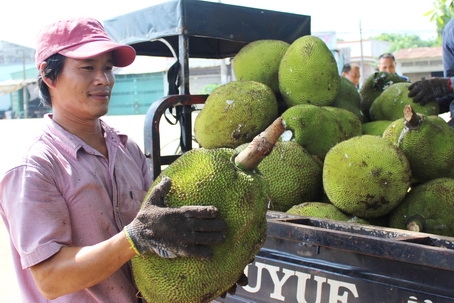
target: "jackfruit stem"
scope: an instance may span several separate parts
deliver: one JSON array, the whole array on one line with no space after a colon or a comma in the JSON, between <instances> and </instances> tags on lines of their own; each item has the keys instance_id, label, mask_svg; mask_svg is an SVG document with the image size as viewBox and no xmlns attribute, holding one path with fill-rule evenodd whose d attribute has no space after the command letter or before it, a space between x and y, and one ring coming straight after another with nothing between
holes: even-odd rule
<instances>
[{"instance_id":1,"label":"jackfruit stem","mask_svg":"<svg viewBox=\"0 0 454 303\"><path fill-rule=\"evenodd\" d=\"M426 222L425 218L420 215L416 214L415 214L407 220L407 224L406 226L407 230L417 232L424 232L426 229Z\"/></svg>"},{"instance_id":2,"label":"jackfruit stem","mask_svg":"<svg viewBox=\"0 0 454 303\"><path fill-rule=\"evenodd\" d=\"M279 117L261 133L255 137L249 145L235 157L235 164L239 169L251 171L255 169L259 164L272 150L275 144L279 138L285 130L282 117Z\"/></svg>"},{"instance_id":3,"label":"jackfruit stem","mask_svg":"<svg viewBox=\"0 0 454 303\"><path fill-rule=\"evenodd\" d=\"M403 113L404 113L405 126L410 129L414 129L419 127L421 125L422 121L422 120L421 116L417 114L411 106L412 105L408 104L404 107Z\"/></svg>"},{"instance_id":4,"label":"jackfruit stem","mask_svg":"<svg viewBox=\"0 0 454 303\"><path fill-rule=\"evenodd\" d=\"M422 230L422 229L419 223L414 221L407 223L407 230L417 232L421 232Z\"/></svg>"}]
</instances>

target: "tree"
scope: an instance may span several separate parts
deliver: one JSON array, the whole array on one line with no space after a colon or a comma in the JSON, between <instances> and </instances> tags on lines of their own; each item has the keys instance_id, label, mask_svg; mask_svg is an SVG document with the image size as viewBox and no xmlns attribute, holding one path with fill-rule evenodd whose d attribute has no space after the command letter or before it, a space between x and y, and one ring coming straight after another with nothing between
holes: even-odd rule
<instances>
[{"instance_id":1,"label":"tree","mask_svg":"<svg viewBox=\"0 0 454 303\"><path fill-rule=\"evenodd\" d=\"M392 53L405 48L431 47L437 45L437 41L427 41L423 40L417 35L412 35L392 34L384 33L379 36L372 38L376 40L391 42L391 47L387 50Z\"/></svg>"},{"instance_id":2,"label":"tree","mask_svg":"<svg viewBox=\"0 0 454 303\"><path fill-rule=\"evenodd\" d=\"M441 45L442 39L442 35L444 27L450 20L450 19L454 17L454 0L433 0L433 4L434 8L425 14L423 16L430 16L430 21L436 22L437 32L437 39L438 45Z\"/></svg>"}]
</instances>

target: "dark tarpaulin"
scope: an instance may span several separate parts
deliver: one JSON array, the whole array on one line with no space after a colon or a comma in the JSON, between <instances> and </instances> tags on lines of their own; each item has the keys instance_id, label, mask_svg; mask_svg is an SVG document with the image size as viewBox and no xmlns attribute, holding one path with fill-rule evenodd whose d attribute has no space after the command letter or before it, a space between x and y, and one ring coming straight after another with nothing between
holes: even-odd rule
<instances>
[{"instance_id":1,"label":"dark tarpaulin","mask_svg":"<svg viewBox=\"0 0 454 303\"><path fill-rule=\"evenodd\" d=\"M277 39L291 43L299 37L311 34L310 24L311 20L310 16L288 13L210 2L194 0L180 0L166 2L104 21L105 29L114 41L134 46L138 55L175 57L167 44L169 44L178 57L179 36L184 36L188 38L188 53L190 58L205 58L218 59L232 57L246 44L253 41L263 39ZM162 38L166 41L158 41Z\"/></svg>"}]
</instances>

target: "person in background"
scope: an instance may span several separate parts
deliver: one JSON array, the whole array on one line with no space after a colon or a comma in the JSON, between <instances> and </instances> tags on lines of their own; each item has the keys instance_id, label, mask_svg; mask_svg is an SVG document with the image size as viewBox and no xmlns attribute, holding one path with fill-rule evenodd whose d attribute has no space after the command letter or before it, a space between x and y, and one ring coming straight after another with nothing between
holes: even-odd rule
<instances>
[{"instance_id":1,"label":"person in background","mask_svg":"<svg viewBox=\"0 0 454 303\"><path fill-rule=\"evenodd\" d=\"M378 68L378 71L383 72L388 72L399 76L404 79L406 80L404 81L410 82L409 78L403 75L399 75L396 72L396 61L394 55L390 53L385 53L379 56Z\"/></svg>"},{"instance_id":2,"label":"person in background","mask_svg":"<svg viewBox=\"0 0 454 303\"><path fill-rule=\"evenodd\" d=\"M343 66L343 67L341 75L351 81L357 89L359 88L360 72L360 67L356 64L352 64L348 63Z\"/></svg>"},{"instance_id":3,"label":"person in background","mask_svg":"<svg viewBox=\"0 0 454 303\"><path fill-rule=\"evenodd\" d=\"M171 187L171 180L164 178L154 189L144 202L144 198L152 182L152 177L144 155L138 146L125 135L108 126L101 118L107 112L114 81L113 67L123 67L132 63L137 55L132 47L111 41L100 22L91 18L75 18L56 22L44 28L39 34L35 60L39 73L37 80L42 104L52 107L52 113L44 116L42 132L33 142L21 162L12 164L0 181L0 214L10 235L13 260L23 302L123 302L141 302L140 295L133 281L129 260L138 254L155 253L164 258L189 256L209 260L213 252L207 247L223 242L226 223L218 217L218 210L212 206L190 206L179 208L164 207L164 199Z\"/></svg>"},{"instance_id":4,"label":"person in background","mask_svg":"<svg viewBox=\"0 0 454 303\"><path fill-rule=\"evenodd\" d=\"M444 70L444 78L435 78L422 80L414 82L409 88L409 92L408 96L412 98L414 102L424 105L429 101L436 100L439 105L439 114L450 112L451 119L447 123L454 128L454 93L452 83L454 80L454 19L451 19L446 25L443 30L442 43L442 54Z\"/></svg>"}]
</instances>

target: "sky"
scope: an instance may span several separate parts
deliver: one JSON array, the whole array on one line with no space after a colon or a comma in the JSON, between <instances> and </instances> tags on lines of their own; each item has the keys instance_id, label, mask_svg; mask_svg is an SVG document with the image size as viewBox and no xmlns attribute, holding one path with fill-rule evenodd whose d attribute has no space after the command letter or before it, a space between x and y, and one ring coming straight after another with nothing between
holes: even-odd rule
<instances>
[{"instance_id":1,"label":"sky","mask_svg":"<svg viewBox=\"0 0 454 303\"><path fill-rule=\"evenodd\" d=\"M239 5L311 16L311 25L312 33L335 31L337 39L347 40L354 40L365 39L385 33L418 35L425 40L436 38L436 26L425 13L434 8L431 0L382 0L378 1L356 0L281 0L277 1L249 0L223 0L214 2L221 2L226 4ZM71 17L92 17L102 21L160 3L165 2L161 0L127 0L123 1L101 0L78 0L72 1L50 0L16 0L10 1L0 9L0 40L34 48L36 43L36 35L38 30L45 25L59 19Z\"/></svg>"}]
</instances>

